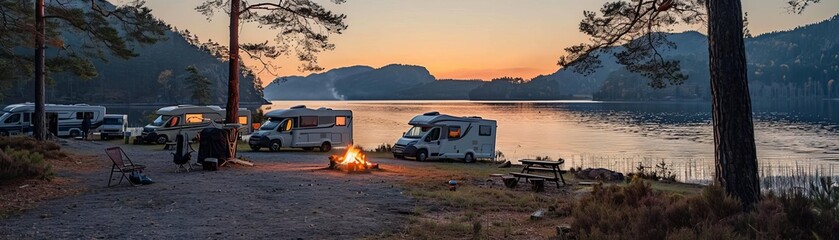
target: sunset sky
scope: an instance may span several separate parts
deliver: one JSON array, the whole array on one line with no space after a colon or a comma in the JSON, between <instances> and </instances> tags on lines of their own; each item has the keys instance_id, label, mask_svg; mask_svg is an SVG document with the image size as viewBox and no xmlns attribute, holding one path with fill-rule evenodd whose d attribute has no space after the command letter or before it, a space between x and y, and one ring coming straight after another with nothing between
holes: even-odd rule
<instances>
[{"instance_id":1,"label":"sunset sky","mask_svg":"<svg viewBox=\"0 0 839 240\"><path fill-rule=\"evenodd\" d=\"M504 76L531 78L538 75L555 72L557 59L564 54L563 48L587 40L577 29L583 10L598 10L606 0L358 0L350 0L337 6L329 1L322 1L325 7L336 12L346 14L349 27L344 34L332 36L331 41L337 45L336 50L320 54L320 64L327 69L355 65L378 67L394 63L426 66L436 78L475 79L488 79ZM785 8L786 0L743 0L744 10L750 14L750 28L753 34L786 29L823 20L839 13L839 1L833 0L824 1L800 15L788 14ZM220 13L210 22L193 9L204 0L145 0L155 15L173 26L198 34L202 41L210 39L226 43L228 23ZM256 28L256 24L246 24L241 34L243 42L262 42L273 39L277 32ZM276 71L281 75L308 75L297 70L300 63L293 59L282 59L278 64L283 67ZM267 85L274 77L263 73L263 80ZM703 26L693 26L687 30L702 30Z\"/></svg>"}]
</instances>

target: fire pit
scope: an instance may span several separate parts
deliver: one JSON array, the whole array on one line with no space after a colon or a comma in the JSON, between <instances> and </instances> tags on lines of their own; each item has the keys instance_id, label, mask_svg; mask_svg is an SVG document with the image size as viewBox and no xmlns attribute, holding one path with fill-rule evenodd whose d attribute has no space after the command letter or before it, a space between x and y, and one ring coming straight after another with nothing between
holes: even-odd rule
<instances>
[{"instance_id":1,"label":"fire pit","mask_svg":"<svg viewBox=\"0 0 839 240\"><path fill-rule=\"evenodd\" d=\"M352 145L348 145L346 152L342 155L333 155L329 157L329 168L339 170L350 173L359 172L370 172L371 169L378 169L379 165L374 163L370 163L366 158L364 154L361 149L357 148Z\"/></svg>"}]
</instances>

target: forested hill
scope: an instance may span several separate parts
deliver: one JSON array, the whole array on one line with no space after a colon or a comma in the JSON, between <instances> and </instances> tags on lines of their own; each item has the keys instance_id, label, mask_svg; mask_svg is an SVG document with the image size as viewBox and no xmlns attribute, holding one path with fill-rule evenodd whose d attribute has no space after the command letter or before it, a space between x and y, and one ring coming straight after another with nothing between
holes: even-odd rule
<instances>
[{"instance_id":1,"label":"forested hill","mask_svg":"<svg viewBox=\"0 0 839 240\"><path fill-rule=\"evenodd\" d=\"M48 103L77 103L100 104L122 103L131 104L189 104L198 102L191 98L192 86L185 80L189 75L185 69L193 64L200 74L208 78L211 83L211 104L222 104L226 101L228 69L227 64L199 47L192 45L179 33L172 30L166 32L167 40L146 46L135 46L135 52L140 56L130 59L108 58L108 62L93 60L99 76L87 80L68 74L54 74L49 76L52 80L48 85L46 91ZM33 101L34 83L30 78L3 84L2 90L3 104ZM243 77L240 81L240 101L245 105L264 102L261 91L254 82L254 77ZM77 46L83 36L68 34L62 35L67 46ZM50 48L47 53L48 57L61 53Z\"/></svg>"},{"instance_id":2,"label":"forested hill","mask_svg":"<svg viewBox=\"0 0 839 240\"><path fill-rule=\"evenodd\" d=\"M835 83L839 76L839 32L839 16L835 16L827 20L787 31L773 32L746 39L747 60L751 95L753 99L762 100L800 98L836 98L839 94L839 84ZM709 99L710 90L707 50L703 48L691 50L680 48L689 45L681 41L675 41L680 46L677 58L682 60L683 69L689 73L690 77L684 84L663 89L653 89L646 85L648 80L624 70L612 72L595 95L596 100L618 100ZM701 41L701 46L707 46L707 37L699 36L690 41Z\"/></svg>"}]
</instances>

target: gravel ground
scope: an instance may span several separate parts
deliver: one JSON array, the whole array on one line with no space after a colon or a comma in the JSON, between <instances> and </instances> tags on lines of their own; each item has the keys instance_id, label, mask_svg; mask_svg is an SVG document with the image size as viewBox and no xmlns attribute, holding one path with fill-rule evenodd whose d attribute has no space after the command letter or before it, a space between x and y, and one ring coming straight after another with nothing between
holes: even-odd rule
<instances>
[{"instance_id":1,"label":"gravel ground","mask_svg":"<svg viewBox=\"0 0 839 240\"><path fill-rule=\"evenodd\" d=\"M401 191L396 182L404 177L396 171L387 170L417 163L384 159L370 159L381 164L384 170L367 174L351 174L323 169L327 162L327 154L304 152L239 152L243 156L257 165L252 167L242 166L222 167L219 171L206 172L199 169L186 173L176 173L169 151L158 150L163 146L146 146L124 145L118 142L103 142L68 140L63 149L72 152L98 156L102 163L102 171L86 173L74 173L72 177L80 179L89 191L81 195L49 201L34 209L0 220L0 239L161 239L165 238L180 239L347 239L401 231L414 208L415 202ZM135 163L148 166L145 173L157 183L133 187L126 183L115 187L106 187L110 161L104 154L104 149L113 146L121 146Z\"/></svg>"}]
</instances>

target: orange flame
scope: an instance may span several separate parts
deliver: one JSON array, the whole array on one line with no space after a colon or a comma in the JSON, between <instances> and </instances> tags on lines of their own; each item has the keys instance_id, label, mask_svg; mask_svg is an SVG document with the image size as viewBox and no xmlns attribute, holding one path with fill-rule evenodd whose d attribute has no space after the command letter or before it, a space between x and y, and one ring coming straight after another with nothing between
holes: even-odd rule
<instances>
[{"instance_id":1,"label":"orange flame","mask_svg":"<svg viewBox=\"0 0 839 240\"><path fill-rule=\"evenodd\" d=\"M352 145L349 145L345 154L341 160L337 163L340 165L348 165L352 163L362 166L368 166L371 164L367 160L365 155L362 153L361 149L357 148Z\"/></svg>"}]
</instances>

